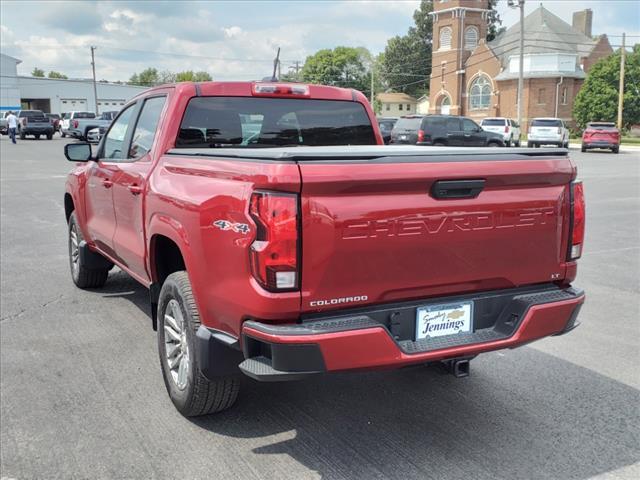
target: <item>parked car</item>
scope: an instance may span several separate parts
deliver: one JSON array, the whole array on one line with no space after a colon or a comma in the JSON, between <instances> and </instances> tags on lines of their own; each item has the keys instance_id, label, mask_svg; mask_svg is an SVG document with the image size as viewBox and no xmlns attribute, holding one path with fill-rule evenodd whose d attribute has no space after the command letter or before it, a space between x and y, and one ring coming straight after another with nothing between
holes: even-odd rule
<instances>
[{"instance_id":1,"label":"parked car","mask_svg":"<svg viewBox=\"0 0 640 480\"><path fill-rule=\"evenodd\" d=\"M85 140L89 131L94 128L102 126L108 126L118 112L116 111L105 112L97 117L93 112L68 112L63 120L62 133L63 137L67 135L81 140Z\"/></svg>"},{"instance_id":2,"label":"parked car","mask_svg":"<svg viewBox=\"0 0 640 480\"><path fill-rule=\"evenodd\" d=\"M9 114L9 111L6 111L2 117L0 119L0 135L7 135L8 133L8 123L6 119L6 118Z\"/></svg>"},{"instance_id":3,"label":"parked car","mask_svg":"<svg viewBox=\"0 0 640 480\"><path fill-rule=\"evenodd\" d=\"M480 125L484 130L502 135L505 146L509 147L513 145L517 147L521 147L521 133L519 125L515 120L503 117L492 117L481 120Z\"/></svg>"},{"instance_id":4,"label":"parked car","mask_svg":"<svg viewBox=\"0 0 640 480\"><path fill-rule=\"evenodd\" d=\"M617 154L619 152L620 140L620 133L615 124L611 122L592 122L587 124L587 126L582 135L582 140L581 151L585 153L588 149L599 148L611 149L612 152Z\"/></svg>"},{"instance_id":5,"label":"parked car","mask_svg":"<svg viewBox=\"0 0 640 480\"><path fill-rule=\"evenodd\" d=\"M21 139L25 139L27 135L34 136L34 138L39 139L41 135L46 136L48 140L51 140L53 136L54 128L49 118L40 110L21 110L16 113L18 119L17 134Z\"/></svg>"},{"instance_id":6,"label":"parked car","mask_svg":"<svg viewBox=\"0 0 640 480\"><path fill-rule=\"evenodd\" d=\"M119 111L107 111L109 112L104 112L100 115L99 120L103 120L108 121L108 123L92 129L87 132L86 136L86 140L91 143L99 143L102 137L107 130L111 122L117 115Z\"/></svg>"},{"instance_id":7,"label":"parked car","mask_svg":"<svg viewBox=\"0 0 640 480\"><path fill-rule=\"evenodd\" d=\"M107 130L109 128L105 126L101 126L91 129L87 134L86 139L89 143L93 143L95 144L99 143L102 138Z\"/></svg>"},{"instance_id":8,"label":"parked car","mask_svg":"<svg viewBox=\"0 0 640 480\"><path fill-rule=\"evenodd\" d=\"M391 137L391 132L394 126L398 119L395 117L378 117L377 121L385 144L389 144Z\"/></svg>"},{"instance_id":9,"label":"parked car","mask_svg":"<svg viewBox=\"0 0 640 480\"><path fill-rule=\"evenodd\" d=\"M545 337L563 334L575 328L584 293L572 286L583 244L585 215L583 190L566 150L522 151L515 156L531 161L514 161L514 154L500 149L437 149L408 146L385 147L367 97L351 89L288 83L185 83L148 89L126 105L112 124L94 156L90 143L65 144L65 156L76 165L67 180L64 203L68 227L69 264L73 281L79 288L100 288L115 264L149 289L153 326L157 331L161 369L170 399L183 415L190 416L225 410L237 400L240 373L259 381L293 380L319 373L393 368L443 361L457 377L468 374L469 361L479 353L520 346ZM242 129L247 112L261 120L257 136Z\"/></svg>"},{"instance_id":10,"label":"parked car","mask_svg":"<svg viewBox=\"0 0 640 480\"><path fill-rule=\"evenodd\" d=\"M60 131L61 126L60 125L61 117L59 114L49 113L45 113L45 114L50 120L54 128L54 133Z\"/></svg>"},{"instance_id":11,"label":"parked car","mask_svg":"<svg viewBox=\"0 0 640 480\"><path fill-rule=\"evenodd\" d=\"M504 146L503 135L485 131L474 121L468 118L460 116L444 115L408 115L399 118L392 131L390 144L405 144L447 146L458 146L477 147L482 146L499 147Z\"/></svg>"},{"instance_id":12,"label":"parked car","mask_svg":"<svg viewBox=\"0 0 640 480\"><path fill-rule=\"evenodd\" d=\"M534 118L531 123L528 134L527 143L527 147L539 147L542 145L555 145L559 147L568 148L569 144L569 131L563 120L556 118Z\"/></svg>"}]
</instances>

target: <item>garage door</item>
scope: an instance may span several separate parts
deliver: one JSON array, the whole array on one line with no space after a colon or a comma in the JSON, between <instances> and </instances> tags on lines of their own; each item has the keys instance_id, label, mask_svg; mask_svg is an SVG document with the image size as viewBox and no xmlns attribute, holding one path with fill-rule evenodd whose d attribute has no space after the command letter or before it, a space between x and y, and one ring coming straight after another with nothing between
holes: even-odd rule
<instances>
[{"instance_id":1,"label":"garage door","mask_svg":"<svg viewBox=\"0 0 640 480\"><path fill-rule=\"evenodd\" d=\"M99 99L98 104L98 109L99 113L110 111L119 111L126 102L124 99Z\"/></svg>"},{"instance_id":2,"label":"garage door","mask_svg":"<svg viewBox=\"0 0 640 480\"><path fill-rule=\"evenodd\" d=\"M61 112L59 113L64 113L72 111L88 111L87 104L87 99L69 98L62 98L60 102L61 108Z\"/></svg>"}]
</instances>

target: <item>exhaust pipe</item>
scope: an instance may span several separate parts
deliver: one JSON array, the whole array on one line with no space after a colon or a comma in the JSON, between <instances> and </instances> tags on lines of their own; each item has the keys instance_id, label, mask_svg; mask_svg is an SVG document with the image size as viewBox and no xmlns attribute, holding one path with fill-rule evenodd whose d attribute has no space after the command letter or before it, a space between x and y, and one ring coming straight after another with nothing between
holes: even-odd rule
<instances>
[{"instance_id":1,"label":"exhaust pipe","mask_svg":"<svg viewBox=\"0 0 640 480\"><path fill-rule=\"evenodd\" d=\"M447 371L451 374L457 378L468 377L470 374L470 364L471 358L461 358L459 359L454 359L442 361L442 364Z\"/></svg>"}]
</instances>

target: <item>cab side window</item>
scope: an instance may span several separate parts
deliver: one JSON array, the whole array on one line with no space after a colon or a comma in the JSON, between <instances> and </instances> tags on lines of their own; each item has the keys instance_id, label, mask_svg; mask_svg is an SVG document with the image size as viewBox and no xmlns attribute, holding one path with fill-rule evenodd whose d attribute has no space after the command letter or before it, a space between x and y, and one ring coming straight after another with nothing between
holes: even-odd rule
<instances>
[{"instance_id":1,"label":"cab side window","mask_svg":"<svg viewBox=\"0 0 640 480\"><path fill-rule=\"evenodd\" d=\"M135 103L123 111L114 122L108 132L105 139L103 153L100 157L108 161L117 161L127 157L126 156L124 150L124 145L126 137L132 114L135 108Z\"/></svg>"},{"instance_id":2,"label":"cab side window","mask_svg":"<svg viewBox=\"0 0 640 480\"><path fill-rule=\"evenodd\" d=\"M134 131L129 151L128 158L132 160L138 159L148 153L151 149L162 110L164 106L166 97L162 96L160 97L153 97L145 100Z\"/></svg>"},{"instance_id":3,"label":"cab side window","mask_svg":"<svg viewBox=\"0 0 640 480\"><path fill-rule=\"evenodd\" d=\"M463 131L466 132L476 132L479 128L477 124L471 120L467 119L462 119L463 125Z\"/></svg>"}]
</instances>

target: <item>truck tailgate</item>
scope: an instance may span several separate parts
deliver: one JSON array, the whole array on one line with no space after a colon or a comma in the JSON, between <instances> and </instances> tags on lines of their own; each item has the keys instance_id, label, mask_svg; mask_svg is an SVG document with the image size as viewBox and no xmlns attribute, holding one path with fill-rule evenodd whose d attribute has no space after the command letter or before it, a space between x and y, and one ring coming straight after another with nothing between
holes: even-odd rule
<instances>
[{"instance_id":1,"label":"truck tailgate","mask_svg":"<svg viewBox=\"0 0 640 480\"><path fill-rule=\"evenodd\" d=\"M437 149L429 153L400 156L389 155L372 158L318 159L299 162L302 181L302 311L307 312L444 295L513 287L554 281L564 278L568 234L569 184L575 175L575 169L565 152L533 153L529 151L488 149L453 155ZM485 181L481 191L476 198L436 198L432 190L436 181L474 180Z\"/></svg>"}]
</instances>

